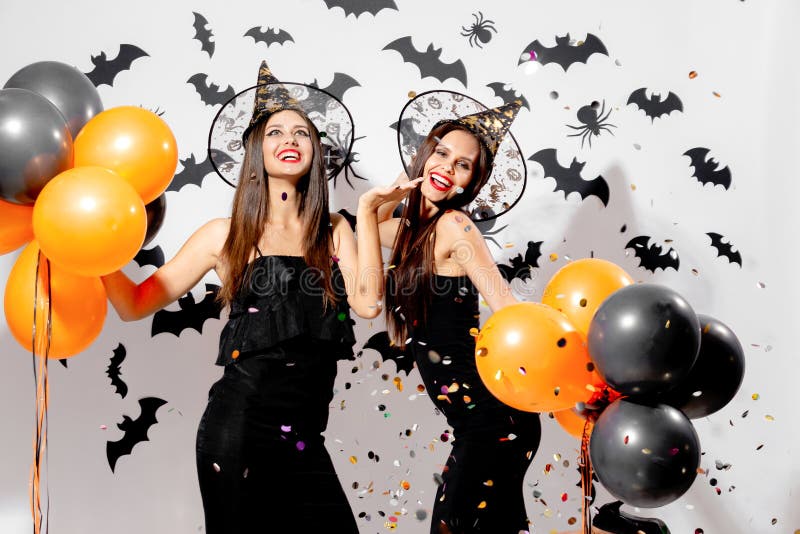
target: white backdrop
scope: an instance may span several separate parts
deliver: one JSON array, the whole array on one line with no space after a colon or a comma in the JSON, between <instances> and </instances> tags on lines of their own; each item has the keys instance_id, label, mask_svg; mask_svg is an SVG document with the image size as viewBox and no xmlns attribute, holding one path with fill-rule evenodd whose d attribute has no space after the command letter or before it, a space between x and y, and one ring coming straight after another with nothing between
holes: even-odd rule
<instances>
[{"instance_id":1,"label":"white backdrop","mask_svg":"<svg viewBox=\"0 0 800 534\"><path fill-rule=\"evenodd\" d=\"M715 316L731 326L745 346L748 367L742 388L726 409L694 423L701 440L703 470L688 493L665 508L637 512L664 518L674 533L798 532L798 429L794 329L798 326L797 219L800 78L795 34L800 6L791 0L708 0L703 2L569 1L426 2L419 0L341 0L348 12L330 0L283 2L139 2L131 4L82 0L3 3L0 12L0 82L31 62L56 59L90 72L92 56L104 51L113 59L121 44L133 44L148 53L99 89L105 108L136 104L162 113L178 140L180 158L204 159L208 127L219 106L205 104L188 79L199 72L218 85L241 90L254 83L259 62L265 57L280 80L329 84L338 71L358 81L343 97L356 120L355 172L369 180L341 179L332 191L334 210L355 207L357 196L372 185L390 182L400 169L395 134L391 127L410 92L444 88L466 93L489 105L503 102L487 84L508 82L530 102L512 127L526 158L544 148L556 148L563 166L575 158L585 163L582 178L605 177L611 192L607 207L595 197L566 196L535 162L529 162L527 190L517 208L497 221L492 249L498 263L525 252L527 241L542 241L542 253L529 281L515 287L524 298L538 300L549 277L568 260L593 255L621 264L635 279L667 284L687 298L696 311ZM52 361L47 484L50 497L50 530L53 534L202 532L202 512L194 465L194 436L208 388L222 370L213 365L222 320L207 320L202 331L150 336L150 319L123 324L110 309L102 334L86 351L70 359L67 369ZM326 440L363 532L427 533L437 473L450 447L438 441L447 424L416 386L422 383L416 370L406 377L369 348L356 361L341 363ZM0 533L31 532L28 492L34 413L34 387L30 358L1 324L0 416L4 429L0 455ZM576 464L578 442L544 416L543 443L526 477L526 502L535 533L578 528L581 501ZM207 219L228 214L233 190L211 172L198 184L168 192L165 223L155 241L169 258L187 237ZM589 32L601 39L609 51L568 67L518 65L519 57L536 38L548 47L566 33L581 41ZM166 400L146 441L121 458L112 474L105 457L106 442L119 440L122 415L138 416L138 399L152 395ZM427 76L386 44L410 35L416 49L439 48L444 63L464 62L468 82ZM576 111L593 101L605 102L613 127L582 147L566 124L579 124ZM680 255L680 269L649 271L625 244L640 234ZM702 146L733 175L730 189L698 182L683 152ZM677 93L684 109L652 120L627 99L640 86L663 95ZM124 399L116 394L105 371L119 342L128 349L121 373L130 390ZM495 29L480 49L461 34L480 10ZM705 233L719 232L742 253L742 267L718 256ZM294 40L266 45L244 35L253 25L284 29ZM216 48L211 58L194 37L194 11L206 17ZM358 348L383 327L382 320L357 321ZM303 518L306 532L337 532L322 518ZM0 280L6 280L17 253L0 257ZM131 263L125 271L142 281L154 269ZM368 5L386 6L375 13L365 12ZM599 504L612 499L601 491Z\"/></svg>"}]
</instances>

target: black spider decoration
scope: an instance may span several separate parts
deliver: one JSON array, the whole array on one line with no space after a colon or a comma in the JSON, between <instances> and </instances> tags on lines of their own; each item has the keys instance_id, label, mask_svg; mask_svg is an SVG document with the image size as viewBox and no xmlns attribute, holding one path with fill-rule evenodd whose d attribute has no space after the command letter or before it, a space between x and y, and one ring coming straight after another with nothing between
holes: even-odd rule
<instances>
[{"instance_id":1,"label":"black spider decoration","mask_svg":"<svg viewBox=\"0 0 800 534\"><path fill-rule=\"evenodd\" d=\"M341 158L340 154L333 154L330 145L322 145L326 153L325 157L342 159L340 166L341 170L340 174L344 175L345 180L351 189L355 189L350 180L350 175L358 179L366 180L368 179L356 173L351 164L358 162L358 152L353 151L352 148L346 158ZM334 187L336 189L338 174L332 177ZM354 138L353 145L359 140L365 138L364 136ZM339 146L341 146L341 141L339 138Z\"/></svg>"},{"instance_id":2,"label":"black spider decoration","mask_svg":"<svg viewBox=\"0 0 800 534\"><path fill-rule=\"evenodd\" d=\"M496 29L493 25L495 21L484 19L483 13L479 11L477 14L472 13L476 21L468 28L462 25L462 36L467 36L471 48L475 45L482 49L481 43L487 44L491 40L492 36L491 32L497 33Z\"/></svg>"},{"instance_id":3,"label":"black spider decoration","mask_svg":"<svg viewBox=\"0 0 800 534\"><path fill-rule=\"evenodd\" d=\"M584 142L588 137L590 148L591 146L591 137L600 135L601 130L605 130L614 135L608 127L616 127L615 125L605 122L611 114L611 109L604 117L605 107L605 102L603 101L601 109L599 113L597 111L598 104L595 100L592 104L581 107L577 113L577 118L585 126L580 126L566 125L569 127L579 131L574 134L569 134L568 137L581 136L581 148L583 148Z\"/></svg>"}]
</instances>

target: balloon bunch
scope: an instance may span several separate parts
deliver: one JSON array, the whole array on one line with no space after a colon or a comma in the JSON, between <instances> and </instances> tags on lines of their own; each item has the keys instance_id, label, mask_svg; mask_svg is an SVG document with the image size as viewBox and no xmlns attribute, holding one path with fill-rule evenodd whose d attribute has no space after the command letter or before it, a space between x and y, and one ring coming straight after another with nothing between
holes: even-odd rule
<instances>
[{"instance_id":1,"label":"balloon bunch","mask_svg":"<svg viewBox=\"0 0 800 534\"><path fill-rule=\"evenodd\" d=\"M15 262L6 284L4 308L9 328L19 343L29 350L42 345L45 328L35 328L35 311L45 305L34 298L40 261L48 259L48 356L63 359L81 351L93 341L102 328L106 312L106 295L99 277L119 269L132 259L161 223L165 207L163 194L177 167L177 149L174 135L162 119L150 111L129 105L105 110L93 82L74 67L53 60L29 64L10 77L0 94L0 255L30 243Z\"/></svg>"},{"instance_id":2,"label":"balloon bunch","mask_svg":"<svg viewBox=\"0 0 800 534\"><path fill-rule=\"evenodd\" d=\"M696 476L700 458L700 442L690 419L709 415L726 405L738 391L744 372L743 348L729 327L712 317L696 314L685 299L669 288L654 284L635 284L622 268L601 259L583 259L569 263L555 274L544 289L542 303L521 303L501 309L488 319L476 340L476 361L480 377L493 395L506 404L525 411L553 412L555 420L569 433L584 441L588 450L587 459L605 488L614 496L632 506L656 508L673 501L689 489Z\"/></svg>"}]
</instances>

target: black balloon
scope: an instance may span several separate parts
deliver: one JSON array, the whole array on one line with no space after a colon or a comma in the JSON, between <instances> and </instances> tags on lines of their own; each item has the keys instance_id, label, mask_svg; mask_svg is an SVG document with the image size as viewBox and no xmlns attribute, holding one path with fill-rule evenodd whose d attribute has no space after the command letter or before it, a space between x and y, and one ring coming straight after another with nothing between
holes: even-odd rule
<instances>
[{"instance_id":1,"label":"black balloon","mask_svg":"<svg viewBox=\"0 0 800 534\"><path fill-rule=\"evenodd\" d=\"M4 87L30 90L48 99L59 111L65 119L74 138L86 122L103 110L102 102L96 88L89 78L75 67L55 61L42 61L25 66L11 76Z\"/></svg>"},{"instance_id":2,"label":"black balloon","mask_svg":"<svg viewBox=\"0 0 800 534\"><path fill-rule=\"evenodd\" d=\"M147 224L146 235L141 248L145 248L149 243L155 237L162 226L166 210L166 196L163 192L159 197L145 205L146 210Z\"/></svg>"},{"instance_id":3,"label":"black balloon","mask_svg":"<svg viewBox=\"0 0 800 534\"><path fill-rule=\"evenodd\" d=\"M695 313L687 301L672 289L654 284L635 284L620 289L611 294L600 306L590 324L588 335L588 349L597 370L607 384L624 395L656 394L674 387L687 376L696 359L700 343L700 325Z\"/></svg>"},{"instance_id":4,"label":"black balloon","mask_svg":"<svg viewBox=\"0 0 800 534\"><path fill-rule=\"evenodd\" d=\"M677 499L687 491L696 477L700 459L700 446L697 434L690 420L676 408L662 404L651 405L620 399L608 406L596 421L590 438L589 451L592 466L599 480L612 495L630 505L645 508L653 508L665 505Z\"/></svg>"},{"instance_id":5,"label":"black balloon","mask_svg":"<svg viewBox=\"0 0 800 534\"><path fill-rule=\"evenodd\" d=\"M741 344L731 329L719 320L709 316L698 314L701 327L701 340L699 353L696 361L689 373L676 387L656 396L654 400L676 407L691 419L702 417L714 413L723 407L735 396L743 380L745 365L744 353Z\"/></svg>"},{"instance_id":6,"label":"black balloon","mask_svg":"<svg viewBox=\"0 0 800 534\"><path fill-rule=\"evenodd\" d=\"M47 98L26 89L9 88L0 90L0 197L11 202L22 204L32 204L40 192L51 179L62 172L71 168L73 163L73 140L67 124L59 110Z\"/></svg>"}]
</instances>

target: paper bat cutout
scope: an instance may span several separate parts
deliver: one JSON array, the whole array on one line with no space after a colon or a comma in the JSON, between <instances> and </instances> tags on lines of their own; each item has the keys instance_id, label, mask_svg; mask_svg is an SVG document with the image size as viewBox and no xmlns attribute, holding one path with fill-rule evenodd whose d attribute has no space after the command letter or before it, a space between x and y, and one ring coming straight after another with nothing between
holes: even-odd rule
<instances>
[{"instance_id":1,"label":"paper bat cutout","mask_svg":"<svg viewBox=\"0 0 800 534\"><path fill-rule=\"evenodd\" d=\"M666 99L662 101L660 94L653 94L648 99L645 88L639 88L630 94L627 104L635 104L639 109L644 111L646 115L651 118L651 122L664 115L668 115L675 111L679 111L683 112L683 107L682 102L676 94L670 91Z\"/></svg>"},{"instance_id":2,"label":"paper bat cutout","mask_svg":"<svg viewBox=\"0 0 800 534\"><path fill-rule=\"evenodd\" d=\"M580 174L586 162L580 162L574 157L569 167L564 167L558 162L556 148L547 148L539 151L529 157L529 161L534 161L543 166L544 178L552 177L556 183L555 191L564 191L565 199L572 193L578 193L584 201L588 196L593 195L600 199L604 206L608 205L610 194L608 183L601 175L591 180L584 180Z\"/></svg>"},{"instance_id":3,"label":"paper bat cutout","mask_svg":"<svg viewBox=\"0 0 800 534\"><path fill-rule=\"evenodd\" d=\"M545 47L538 39L530 43L520 55L518 65L528 61L522 58L525 52L536 54L532 59L543 65L556 62L566 72L570 66L576 63L586 63L591 56L596 53L608 56L607 48L598 37L589 33L583 43L574 46L570 44L570 34L561 37L555 36L556 45L552 47Z\"/></svg>"},{"instance_id":4,"label":"paper bat cutout","mask_svg":"<svg viewBox=\"0 0 800 534\"><path fill-rule=\"evenodd\" d=\"M138 401L141 409L141 413L137 419L133 420L128 415L123 415L123 422L116 426L125 433L119 441L108 441L106 447L107 460L113 473L116 463L121 456L131 454L133 447L137 444L144 441L149 441L147 434L150 427L154 424L158 422L156 418L156 412L162 405L167 404L165 400L154 397L146 397Z\"/></svg>"},{"instance_id":5,"label":"paper bat cutout","mask_svg":"<svg viewBox=\"0 0 800 534\"><path fill-rule=\"evenodd\" d=\"M208 22L203 15L193 11L194 17L193 27L195 31L194 39L198 40L201 44L201 50L207 52L210 59L213 55L215 50L215 44L211 39L214 35L209 26Z\"/></svg>"},{"instance_id":6,"label":"paper bat cutout","mask_svg":"<svg viewBox=\"0 0 800 534\"><path fill-rule=\"evenodd\" d=\"M738 264L741 269L742 265L742 259L739 251L733 251L733 245L729 242L724 242L725 237L720 234L712 232L709 232L705 234L711 238L711 246L715 248L718 253L718 257L724 257L728 259L729 263L734 264L734 263Z\"/></svg>"},{"instance_id":7,"label":"paper bat cutout","mask_svg":"<svg viewBox=\"0 0 800 534\"><path fill-rule=\"evenodd\" d=\"M133 259L141 268L147 265L151 265L157 268L164 266L165 260L163 251L159 245L158 245L150 249L140 249L139 251Z\"/></svg>"},{"instance_id":8,"label":"paper bat cutout","mask_svg":"<svg viewBox=\"0 0 800 534\"><path fill-rule=\"evenodd\" d=\"M383 9L391 9L398 10L394 0L323 0L330 10L337 7L342 8L346 17L353 13L357 18L366 12L375 15Z\"/></svg>"},{"instance_id":9,"label":"paper bat cutout","mask_svg":"<svg viewBox=\"0 0 800 534\"><path fill-rule=\"evenodd\" d=\"M221 306L215 299L219 286L212 284L205 284L206 292L204 297L200 302L196 303L191 293L187 293L184 297L178 298L178 303L181 309L177 311L161 310L154 314L151 329L151 338L160 333L167 332L179 337L184 329L191 328L202 334L202 329L205 321L212 318L219 319L221 310Z\"/></svg>"},{"instance_id":10,"label":"paper bat cutout","mask_svg":"<svg viewBox=\"0 0 800 534\"><path fill-rule=\"evenodd\" d=\"M531 279L531 274L530 269L534 267L538 267L538 260L541 256L541 246L543 242L537 242L529 241L527 244L527 249L525 253L524 260L521 253L510 259L510 265L499 263L497 265L500 272L506 281L510 282L514 279L517 278L523 281Z\"/></svg>"},{"instance_id":11,"label":"paper bat cutout","mask_svg":"<svg viewBox=\"0 0 800 534\"><path fill-rule=\"evenodd\" d=\"M106 372L107 376L111 379L111 384L115 389L116 393L124 399L128 392L128 385L120 378L121 374L121 370L120 367L126 356L126 349L120 342L117 347L113 351L113 355L110 359L109 365Z\"/></svg>"},{"instance_id":12,"label":"paper bat cutout","mask_svg":"<svg viewBox=\"0 0 800 534\"><path fill-rule=\"evenodd\" d=\"M266 31L262 31L262 26L256 26L249 29L244 35L244 37L252 37L255 43L265 43L268 48L271 44L275 43L282 45L288 42L294 42L293 38L289 33L282 29L268 27Z\"/></svg>"},{"instance_id":13,"label":"paper bat cutout","mask_svg":"<svg viewBox=\"0 0 800 534\"><path fill-rule=\"evenodd\" d=\"M731 182L731 173L728 166L718 169L718 162L713 158L706 159L710 150L707 148L697 147L686 151L683 155L688 156L691 160L690 166L694 167L693 176L704 185L710 183L714 185L722 185L726 190L730 188Z\"/></svg>"},{"instance_id":14,"label":"paper bat cutout","mask_svg":"<svg viewBox=\"0 0 800 534\"><path fill-rule=\"evenodd\" d=\"M354 87L361 87L359 82L350 76L346 74L335 71L333 80L329 86L320 88L316 79L309 85L319 88L335 96L340 100L344 100L344 95L346 91Z\"/></svg>"},{"instance_id":15,"label":"paper bat cutout","mask_svg":"<svg viewBox=\"0 0 800 534\"><path fill-rule=\"evenodd\" d=\"M400 350L397 346L391 345L389 336L387 331L383 331L375 334L368 339L359 353L359 357L364 349L372 349L379 352L384 362L391 360L395 362L398 373L403 370L407 376L414 366L414 359L410 352L406 355L406 350Z\"/></svg>"},{"instance_id":16,"label":"paper bat cutout","mask_svg":"<svg viewBox=\"0 0 800 534\"><path fill-rule=\"evenodd\" d=\"M166 191L180 191L185 185L194 185L201 188L203 179L209 174L214 173L214 170L208 157L198 163L193 152L188 158L180 160L183 169L174 176ZM227 163L233 164L235 162L227 153L212 149L213 158L219 168Z\"/></svg>"},{"instance_id":17,"label":"paper bat cutout","mask_svg":"<svg viewBox=\"0 0 800 534\"><path fill-rule=\"evenodd\" d=\"M414 120L411 118L405 118L400 121L392 123L389 127L397 131L400 127L399 131L401 139L401 147L414 147L415 152L425 139L427 135L420 135L414 127Z\"/></svg>"},{"instance_id":18,"label":"paper bat cutout","mask_svg":"<svg viewBox=\"0 0 800 534\"><path fill-rule=\"evenodd\" d=\"M127 44L121 44L117 55L113 60L108 60L105 51L96 56L91 56L91 61L94 65L94 69L85 74L97 88L102 84L113 86L113 82L116 76L122 71L129 70L134 60L150 55L135 45Z\"/></svg>"},{"instance_id":19,"label":"paper bat cutout","mask_svg":"<svg viewBox=\"0 0 800 534\"><path fill-rule=\"evenodd\" d=\"M658 269L666 270L668 268L672 268L678 272L679 266L679 258L677 253L671 246L666 253L662 254L662 249L658 244L648 245L651 236L642 235L632 239L625 245L625 249L633 248L635 256L641 260L639 266L648 270L653 273Z\"/></svg>"},{"instance_id":20,"label":"paper bat cutout","mask_svg":"<svg viewBox=\"0 0 800 534\"><path fill-rule=\"evenodd\" d=\"M419 68L422 78L431 76L444 83L447 79L454 78L459 81L466 87L467 85L467 75L465 67L461 60L457 60L452 63L444 63L439 58L443 49L435 49L433 44L428 45L427 50L420 52L414 47L410 36L406 36L395 40L385 46L382 50L393 50L399 52L404 61L415 65Z\"/></svg>"},{"instance_id":21,"label":"paper bat cutout","mask_svg":"<svg viewBox=\"0 0 800 534\"><path fill-rule=\"evenodd\" d=\"M207 74L201 73L197 73L190 77L187 82L195 87L195 89L203 102L207 105L212 105L223 104L235 96L235 91L230 85L224 90L220 91L220 87L214 83L208 84L208 78Z\"/></svg>"},{"instance_id":22,"label":"paper bat cutout","mask_svg":"<svg viewBox=\"0 0 800 534\"><path fill-rule=\"evenodd\" d=\"M505 89L506 84L502 82L493 82L486 85L493 90L496 96L501 98L504 104L510 103L516 100L520 100L522 103L522 107L530 110L529 102L527 100L523 95L517 95L515 90L509 86L509 89Z\"/></svg>"}]
</instances>

